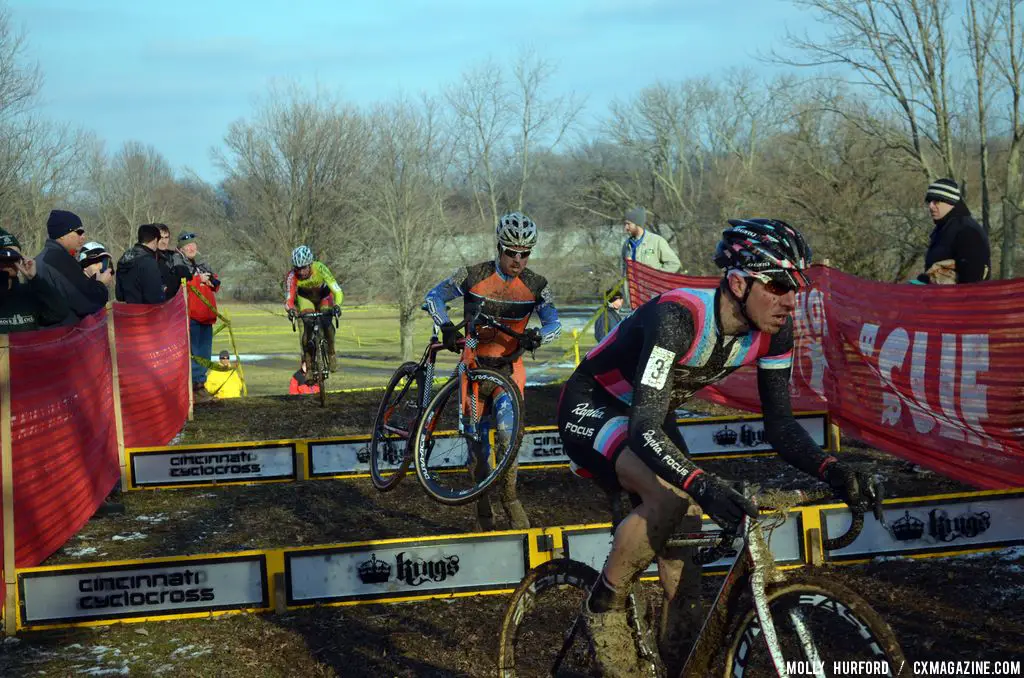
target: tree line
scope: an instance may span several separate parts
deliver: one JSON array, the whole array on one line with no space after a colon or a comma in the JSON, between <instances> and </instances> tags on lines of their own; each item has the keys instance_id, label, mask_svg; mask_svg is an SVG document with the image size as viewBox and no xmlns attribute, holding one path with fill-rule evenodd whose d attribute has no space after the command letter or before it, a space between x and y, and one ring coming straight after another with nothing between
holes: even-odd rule
<instances>
[{"instance_id":1,"label":"tree line","mask_svg":"<svg viewBox=\"0 0 1024 678\"><path fill-rule=\"evenodd\" d=\"M426 288L459 262L450 245L454 235L491 230L501 212L517 209L529 213L543 229L537 266L563 298L591 297L617 279L620 264L608 240L625 236L610 229L633 204L647 207L650 227L669 239L690 274L712 274L710 253L726 219L735 215L780 217L803 229L820 259L849 272L878 280L901 281L919 268L932 225L923 208L924 187L938 176L955 177L992 241L995 276L1012 278L1022 245L1019 225L1024 211L1024 122L1021 107L1024 67L1021 0L792 0L816 17L825 37L792 34L774 42L787 48L752 56L751 68L652 84L595 114L580 95L554 93L555 63L527 50L507 62L483 61L438 91L360 107L325 89L273 84L249 114L231 125L213 154L224 178L215 185L173 169L157 148L135 141L109 151L92 133L46 121L32 111L42 81L7 13L0 15L0 192L4 207L0 222L32 250L40 247L46 215L55 206L75 208L90 224L90 234L117 253L131 245L137 224L158 221L202 232L206 254L215 265L239 272L231 286L239 296L277 298L292 247L305 242L339 274L348 296L398 303L405 351L411 351L411 324ZM543 256L544 242L576 242L557 255ZM754 59L780 66L771 76Z\"/></svg>"}]
</instances>

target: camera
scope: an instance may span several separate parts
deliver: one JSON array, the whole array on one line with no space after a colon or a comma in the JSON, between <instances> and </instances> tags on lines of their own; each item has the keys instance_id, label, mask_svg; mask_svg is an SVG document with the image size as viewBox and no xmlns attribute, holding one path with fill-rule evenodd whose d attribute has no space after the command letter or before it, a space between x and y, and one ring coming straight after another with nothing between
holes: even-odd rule
<instances>
[{"instance_id":1,"label":"camera","mask_svg":"<svg viewBox=\"0 0 1024 678\"><path fill-rule=\"evenodd\" d=\"M0 249L0 265L6 265L15 264L20 261L23 257L20 252L9 248Z\"/></svg>"}]
</instances>

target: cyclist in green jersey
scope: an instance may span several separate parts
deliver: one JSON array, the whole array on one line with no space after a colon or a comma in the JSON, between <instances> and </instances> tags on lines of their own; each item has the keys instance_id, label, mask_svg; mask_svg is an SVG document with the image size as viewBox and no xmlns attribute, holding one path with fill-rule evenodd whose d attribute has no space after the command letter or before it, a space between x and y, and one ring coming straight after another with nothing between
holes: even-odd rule
<instances>
[{"instance_id":1,"label":"cyclist in green jersey","mask_svg":"<svg viewBox=\"0 0 1024 678\"><path fill-rule=\"evenodd\" d=\"M332 309L336 315L340 315L340 306L343 300L343 292L329 268L320 261L315 261L311 249L305 245L301 245L293 250L292 261L293 266L286 279L287 294L285 304L288 317L292 319L305 313ZM320 319L327 339L330 372L336 371L335 341L335 328L328 317L324 317ZM312 364L312 357L307 350L309 329L309 323L304 322L300 342L301 357L308 364Z\"/></svg>"}]
</instances>

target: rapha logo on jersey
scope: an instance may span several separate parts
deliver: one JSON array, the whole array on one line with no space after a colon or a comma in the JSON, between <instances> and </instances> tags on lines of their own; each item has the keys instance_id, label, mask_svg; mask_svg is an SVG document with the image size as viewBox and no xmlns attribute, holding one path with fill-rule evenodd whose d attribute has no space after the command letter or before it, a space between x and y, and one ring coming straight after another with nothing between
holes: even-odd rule
<instances>
[{"instance_id":1,"label":"rapha logo on jersey","mask_svg":"<svg viewBox=\"0 0 1024 678\"><path fill-rule=\"evenodd\" d=\"M603 406L595 408L591 408L588 403L583 402L576 405L571 412L580 420L591 418L596 419L602 418L605 414L605 407Z\"/></svg>"},{"instance_id":2,"label":"rapha logo on jersey","mask_svg":"<svg viewBox=\"0 0 1024 678\"><path fill-rule=\"evenodd\" d=\"M593 436L595 429L592 427L586 427L570 422L566 422L564 429L567 432L585 438Z\"/></svg>"},{"instance_id":3,"label":"rapha logo on jersey","mask_svg":"<svg viewBox=\"0 0 1024 678\"><path fill-rule=\"evenodd\" d=\"M656 437L656 430L650 429L643 433L642 437L645 443L654 451L660 455L663 449Z\"/></svg>"},{"instance_id":4,"label":"rapha logo on jersey","mask_svg":"<svg viewBox=\"0 0 1024 678\"><path fill-rule=\"evenodd\" d=\"M959 538L973 538L985 532L991 526L991 515L988 511L974 512L966 512L951 519L944 509L933 509L928 513L927 532L930 537L941 542L949 542ZM913 541L921 539L925 534L926 522L905 511L904 517L892 523L890 528L893 538L899 541Z\"/></svg>"},{"instance_id":5,"label":"rapha logo on jersey","mask_svg":"<svg viewBox=\"0 0 1024 678\"><path fill-rule=\"evenodd\" d=\"M671 371L672 363L675 353L659 346L654 346L646 365L640 383L659 390L663 388Z\"/></svg>"}]
</instances>

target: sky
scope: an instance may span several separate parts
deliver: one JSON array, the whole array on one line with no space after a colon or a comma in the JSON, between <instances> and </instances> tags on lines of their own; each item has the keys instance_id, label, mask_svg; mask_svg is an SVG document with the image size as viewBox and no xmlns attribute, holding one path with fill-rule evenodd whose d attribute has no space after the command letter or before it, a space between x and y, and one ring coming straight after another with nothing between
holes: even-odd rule
<instances>
[{"instance_id":1,"label":"sky","mask_svg":"<svg viewBox=\"0 0 1024 678\"><path fill-rule=\"evenodd\" d=\"M439 93L462 73L489 58L509 64L525 46L558 67L550 86L552 95L574 92L586 98L585 120L597 120L615 98L624 101L658 80L671 81L720 73L733 66L772 70L757 59L789 30L802 31L814 25L787 0L405 0L169 0L6 0L13 26L27 32L27 57L38 62L45 78L38 113L95 132L112 152L131 139L155 146L179 173L188 168L211 183L223 178L210 150L220 146L231 122L251 117L273 81L296 81L309 88L318 86L358 105L368 105L404 93Z\"/></svg>"}]
</instances>

